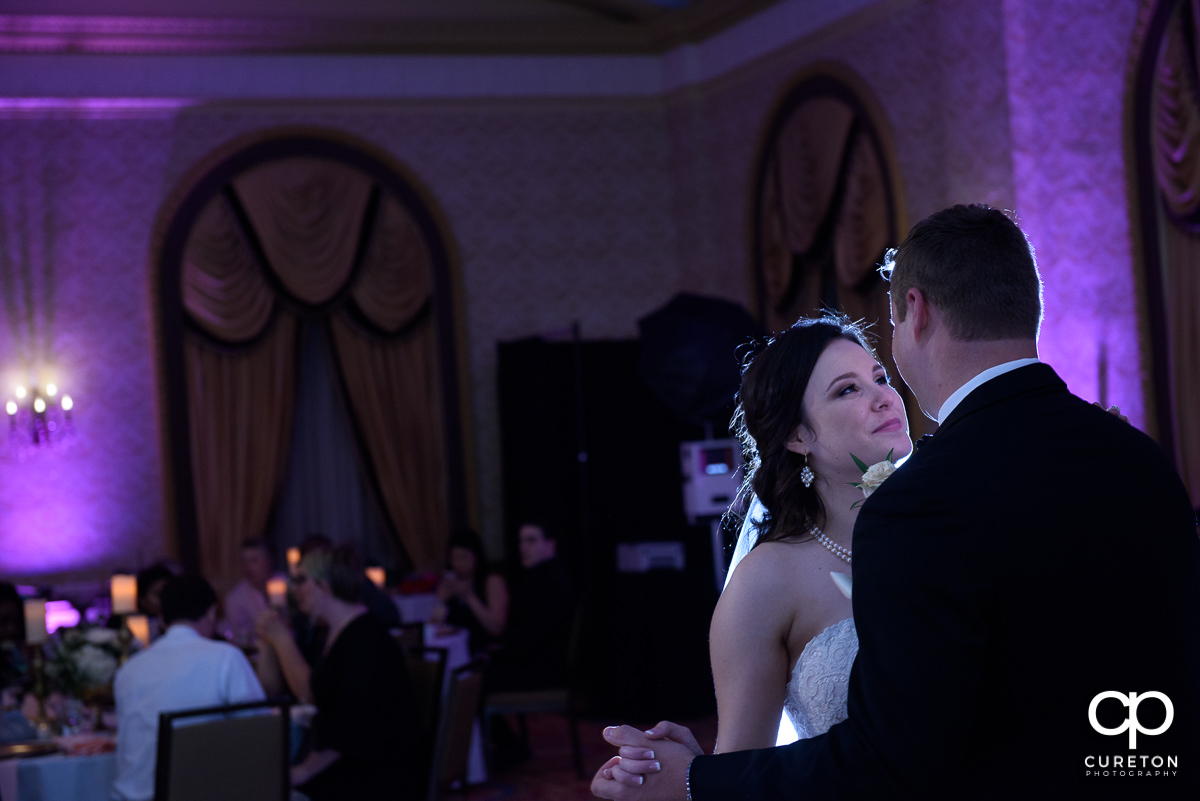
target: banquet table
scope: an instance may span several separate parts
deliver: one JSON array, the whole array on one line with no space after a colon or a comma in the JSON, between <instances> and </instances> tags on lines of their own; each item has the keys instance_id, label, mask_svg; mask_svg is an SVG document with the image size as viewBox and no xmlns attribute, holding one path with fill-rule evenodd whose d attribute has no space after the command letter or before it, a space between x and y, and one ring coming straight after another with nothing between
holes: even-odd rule
<instances>
[{"instance_id":1,"label":"banquet table","mask_svg":"<svg viewBox=\"0 0 1200 801\"><path fill-rule=\"evenodd\" d=\"M470 653L468 643L468 631L458 630L451 633L439 633L432 624L428 624L427 632L424 639L427 647L443 648L447 650L446 672L444 679L443 703L447 698L451 671L466 664L470 661ZM483 739L480 721L476 718L472 730L472 737L468 765L467 780L468 784L479 784L487 781L487 773Z\"/></svg>"},{"instance_id":2,"label":"banquet table","mask_svg":"<svg viewBox=\"0 0 1200 801\"><path fill-rule=\"evenodd\" d=\"M116 775L116 754L111 752L88 756L71 756L60 754L0 761L0 797L5 801L107 801Z\"/></svg>"},{"instance_id":3,"label":"banquet table","mask_svg":"<svg viewBox=\"0 0 1200 801\"><path fill-rule=\"evenodd\" d=\"M391 596L399 612L402 623L408 623L425 622L430 620L436 607L438 599L436 593L424 593L420 594L398 595Z\"/></svg>"}]
</instances>

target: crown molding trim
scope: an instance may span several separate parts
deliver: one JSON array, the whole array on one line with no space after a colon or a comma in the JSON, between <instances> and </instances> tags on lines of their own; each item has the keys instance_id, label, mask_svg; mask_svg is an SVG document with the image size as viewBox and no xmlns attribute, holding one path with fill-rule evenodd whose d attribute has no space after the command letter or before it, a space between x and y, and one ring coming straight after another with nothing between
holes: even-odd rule
<instances>
[{"instance_id":1,"label":"crown molding trim","mask_svg":"<svg viewBox=\"0 0 1200 801\"><path fill-rule=\"evenodd\" d=\"M327 54L659 54L685 43L701 41L781 1L777 0L708 0L678 9L656 9L635 0L560 0L594 13L584 19L457 19L450 16L383 19L268 17L207 18L203 17L0 14L0 53L167 55Z\"/></svg>"}]
</instances>

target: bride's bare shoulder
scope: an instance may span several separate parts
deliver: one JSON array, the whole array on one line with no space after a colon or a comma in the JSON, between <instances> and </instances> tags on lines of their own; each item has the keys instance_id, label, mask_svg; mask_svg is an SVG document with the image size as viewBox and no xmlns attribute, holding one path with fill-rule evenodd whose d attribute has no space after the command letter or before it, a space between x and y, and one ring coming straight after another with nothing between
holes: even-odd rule
<instances>
[{"instance_id":1,"label":"bride's bare shoulder","mask_svg":"<svg viewBox=\"0 0 1200 801\"><path fill-rule=\"evenodd\" d=\"M780 541L760 544L744 557L734 571L724 591L754 601L779 603L779 599L789 599L789 605L804 609L823 604L829 599L842 597L836 586L828 576L828 561L826 552L817 543L810 541Z\"/></svg>"},{"instance_id":2,"label":"bride's bare shoulder","mask_svg":"<svg viewBox=\"0 0 1200 801\"><path fill-rule=\"evenodd\" d=\"M729 583L729 589L739 584L762 591L775 591L779 584L791 584L805 567L805 549L801 544L792 542L769 542L760 544L748 553L737 566Z\"/></svg>"}]
</instances>

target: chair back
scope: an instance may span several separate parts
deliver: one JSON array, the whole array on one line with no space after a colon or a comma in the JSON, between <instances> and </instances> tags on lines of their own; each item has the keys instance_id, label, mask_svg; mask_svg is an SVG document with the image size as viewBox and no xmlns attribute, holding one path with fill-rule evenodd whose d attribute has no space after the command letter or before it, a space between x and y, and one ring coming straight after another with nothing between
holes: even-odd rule
<instances>
[{"instance_id":1,"label":"chair back","mask_svg":"<svg viewBox=\"0 0 1200 801\"><path fill-rule=\"evenodd\" d=\"M403 648L403 653L416 709L419 735L416 742L417 752L414 762L425 771L429 771L432 761L439 720L448 653L448 649L417 646ZM423 772L418 778L419 786L424 790L428 789L430 778L428 773Z\"/></svg>"},{"instance_id":2,"label":"chair back","mask_svg":"<svg viewBox=\"0 0 1200 801\"><path fill-rule=\"evenodd\" d=\"M423 740L432 744L437 731L448 653L448 649L431 647L411 646L403 649L404 656L416 706Z\"/></svg>"},{"instance_id":3,"label":"chair back","mask_svg":"<svg viewBox=\"0 0 1200 801\"><path fill-rule=\"evenodd\" d=\"M432 765L429 800L436 801L442 789L457 783L466 784L473 727L479 713L482 691L484 664L482 660L476 660L452 671L444 705L440 718Z\"/></svg>"},{"instance_id":4,"label":"chair back","mask_svg":"<svg viewBox=\"0 0 1200 801\"><path fill-rule=\"evenodd\" d=\"M289 707L287 701L265 701L162 713L159 717L155 790L155 801L287 801L289 794Z\"/></svg>"}]
</instances>

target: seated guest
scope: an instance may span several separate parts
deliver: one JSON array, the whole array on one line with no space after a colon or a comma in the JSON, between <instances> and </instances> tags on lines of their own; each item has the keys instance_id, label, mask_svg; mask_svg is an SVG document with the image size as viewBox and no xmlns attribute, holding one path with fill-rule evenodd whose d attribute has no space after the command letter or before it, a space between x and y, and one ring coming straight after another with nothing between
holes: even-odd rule
<instances>
[{"instance_id":1,"label":"seated guest","mask_svg":"<svg viewBox=\"0 0 1200 801\"><path fill-rule=\"evenodd\" d=\"M24 603L14 585L7 582L0 582L0 691L19 687L27 678L28 668L22 648L25 638ZM0 743L4 743L32 739L36 736L36 732L24 715L16 708L0 711ZM19 689L14 699L19 699Z\"/></svg>"},{"instance_id":2,"label":"seated guest","mask_svg":"<svg viewBox=\"0 0 1200 801\"><path fill-rule=\"evenodd\" d=\"M486 567L480 537L472 529L462 529L452 534L448 544L447 569L438 586L439 602L433 613L432 622L466 629L469 633L470 649L473 654L486 650L497 642L504 632L507 621L509 598L507 585L501 574Z\"/></svg>"},{"instance_id":3,"label":"seated guest","mask_svg":"<svg viewBox=\"0 0 1200 801\"><path fill-rule=\"evenodd\" d=\"M297 609L293 609L291 622L294 637L305 660L310 667L316 663L324 649L328 631L324 623ZM397 628L402 622L396 603L366 577L364 572L361 578L361 600L371 614L387 629ZM315 550L331 550L334 546L332 540L322 534L310 534L299 545L302 560Z\"/></svg>"},{"instance_id":4,"label":"seated guest","mask_svg":"<svg viewBox=\"0 0 1200 801\"><path fill-rule=\"evenodd\" d=\"M258 538L249 538L242 541L241 554L242 578L224 598L224 620L221 630L227 632L230 639L236 645L243 646L252 644L255 634L255 623L259 615L268 608L267 583L272 574L272 556L265 540Z\"/></svg>"},{"instance_id":5,"label":"seated guest","mask_svg":"<svg viewBox=\"0 0 1200 801\"><path fill-rule=\"evenodd\" d=\"M17 646L24 644L25 632L24 603L15 586L8 582L0 582L0 643L6 643Z\"/></svg>"},{"instance_id":6,"label":"seated guest","mask_svg":"<svg viewBox=\"0 0 1200 801\"><path fill-rule=\"evenodd\" d=\"M526 523L518 529L518 541L521 569L513 578L508 620L502 647L494 654L488 669L487 691L538 689L563 685L567 677L567 650L576 604L575 587L565 567L557 557L557 540L553 529L539 523Z\"/></svg>"},{"instance_id":7,"label":"seated guest","mask_svg":"<svg viewBox=\"0 0 1200 801\"><path fill-rule=\"evenodd\" d=\"M266 686L274 692L285 682L297 698L317 705L313 747L307 758L292 768L292 786L314 801L339 799L415 798L417 765L411 764L416 713L404 659L388 631L362 604L363 566L351 547L343 545L331 549L315 549L304 556L292 582L299 609L323 621L329 629L323 652L311 671L282 617L274 610L266 610L258 620L258 635L265 645L260 654L259 668Z\"/></svg>"},{"instance_id":8,"label":"seated guest","mask_svg":"<svg viewBox=\"0 0 1200 801\"><path fill-rule=\"evenodd\" d=\"M553 529L541 523L529 522L518 528L518 545L521 569L513 576L508 620L503 643L492 655L484 678L484 693L533 690L565 686L568 678L568 646L577 600L573 583L565 567L557 557L557 539ZM496 716L489 734L491 751L490 762L494 770L503 770L530 757L529 744L518 738L505 718Z\"/></svg>"},{"instance_id":9,"label":"seated guest","mask_svg":"<svg viewBox=\"0 0 1200 801\"><path fill-rule=\"evenodd\" d=\"M151 641L156 640L163 630L161 618L161 593L167 583L177 575L163 563L159 562L147 567L138 572L135 577L137 590L136 606L139 612L147 617ZM115 624L119 622L119 618L115 617L111 620Z\"/></svg>"},{"instance_id":10,"label":"seated guest","mask_svg":"<svg viewBox=\"0 0 1200 801\"><path fill-rule=\"evenodd\" d=\"M158 717L159 713L263 700L264 696L261 685L242 651L230 644L211 640L216 624L217 596L207 581L200 576L183 576L171 579L161 591L162 617L168 628L151 646L135 654L115 675L114 692L118 722L117 772L112 797L126 801L150 801L154 794Z\"/></svg>"}]
</instances>

